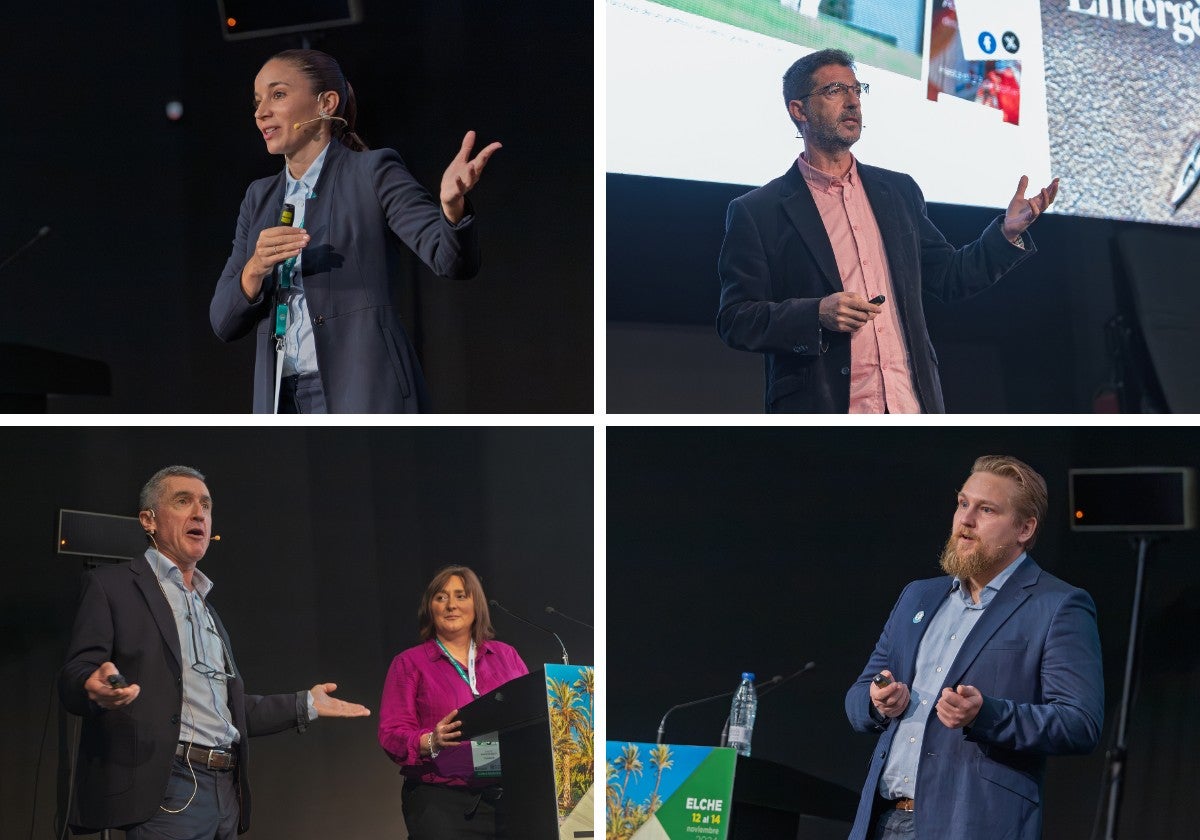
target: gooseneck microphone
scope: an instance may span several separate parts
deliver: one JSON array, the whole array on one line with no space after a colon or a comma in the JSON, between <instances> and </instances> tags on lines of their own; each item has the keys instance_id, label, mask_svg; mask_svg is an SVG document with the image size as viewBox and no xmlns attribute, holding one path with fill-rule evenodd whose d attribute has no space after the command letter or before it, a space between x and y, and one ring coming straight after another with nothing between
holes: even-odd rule
<instances>
[{"instance_id":1,"label":"gooseneck microphone","mask_svg":"<svg viewBox=\"0 0 1200 840\"><path fill-rule=\"evenodd\" d=\"M555 637L562 651L562 659L564 665L569 665L567 649L558 634L548 628L533 622L511 611L494 599L490 599L488 602L490 606L497 608L516 619L535 628L551 634Z\"/></svg>"},{"instance_id":2,"label":"gooseneck microphone","mask_svg":"<svg viewBox=\"0 0 1200 840\"><path fill-rule=\"evenodd\" d=\"M685 703L678 703L666 711L659 722L659 743L662 744L662 732L667 724L667 715L673 712L677 709L684 709L690 706L700 706L701 703L706 703L711 700L720 700L721 697L733 697L733 692L738 690L733 688L733 691L722 691L721 694L715 694L711 697L701 697L700 700L690 700ZM783 678L776 676L767 680L763 685L773 685ZM725 746L725 738L721 737L721 746ZM726 724L731 721L726 714L725 719Z\"/></svg>"},{"instance_id":3,"label":"gooseneck microphone","mask_svg":"<svg viewBox=\"0 0 1200 840\"><path fill-rule=\"evenodd\" d=\"M22 253L32 247L43 238L49 234L51 230L49 226L42 226L34 236L3 261L0 265L0 271L6 267Z\"/></svg>"},{"instance_id":4,"label":"gooseneck microphone","mask_svg":"<svg viewBox=\"0 0 1200 840\"><path fill-rule=\"evenodd\" d=\"M711 701L729 697L736 691L736 689L705 698L678 704L669 708L662 717L657 732L657 744L662 744L666 720L670 713L679 709L701 704Z\"/></svg>"},{"instance_id":5,"label":"gooseneck microphone","mask_svg":"<svg viewBox=\"0 0 1200 840\"><path fill-rule=\"evenodd\" d=\"M589 629L595 630L593 626L587 623L563 613L552 606L546 606L544 611L548 614L555 615L581 625Z\"/></svg>"}]
</instances>

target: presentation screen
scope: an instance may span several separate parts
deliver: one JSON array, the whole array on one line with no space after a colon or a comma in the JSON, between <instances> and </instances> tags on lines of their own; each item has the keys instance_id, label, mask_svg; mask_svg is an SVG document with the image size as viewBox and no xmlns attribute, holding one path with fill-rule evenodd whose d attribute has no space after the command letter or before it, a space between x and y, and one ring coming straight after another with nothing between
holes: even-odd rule
<instances>
[{"instance_id":1,"label":"presentation screen","mask_svg":"<svg viewBox=\"0 0 1200 840\"><path fill-rule=\"evenodd\" d=\"M786 110L781 88L783 72L798 58L828 46L853 54L859 80L871 86L863 101L863 132L853 151L860 161L911 173L931 202L1005 208L1022 174L1029 175L1031 192L1060 177L1060 194L1051 211L1086 216L1193 226L1200 224L1200 197L1192 193L1200 174L1200 90L1189 82L1200 72L1200 0L606 0L606 73L607 171L616 173L758 186L783 173L803 148Z\"/></svg>"}]
</instances>

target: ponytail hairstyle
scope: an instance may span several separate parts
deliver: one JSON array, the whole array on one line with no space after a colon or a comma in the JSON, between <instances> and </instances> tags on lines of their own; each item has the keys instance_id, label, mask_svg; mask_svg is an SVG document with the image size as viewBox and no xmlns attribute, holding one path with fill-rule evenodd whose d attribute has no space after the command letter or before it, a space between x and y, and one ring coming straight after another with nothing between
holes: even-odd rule
<instances>
[{"instance_id":1,"label":"ponytail hairstyle","mask_svg":"<svg viewBox=\"0 0 1200 840\"><path fill-rule=\"evenodd\" d=\"M289 49L276 54L272 58L289 62L311 81L314 96L326 91L336 91L339 95L338 109L334 115L343 119L344 123L339 120L331 121L331 135L352 151L364 151L369 148L355 132L357 108L354 91L334 57L320 51L309 49Z\"/></svg>"}]
</instances>

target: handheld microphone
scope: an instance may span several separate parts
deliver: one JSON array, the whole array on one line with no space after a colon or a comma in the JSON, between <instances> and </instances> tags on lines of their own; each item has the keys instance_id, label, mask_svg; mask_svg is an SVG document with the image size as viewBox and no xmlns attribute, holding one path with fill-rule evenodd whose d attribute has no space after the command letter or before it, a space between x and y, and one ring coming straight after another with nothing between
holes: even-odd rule
<instances>
[{"instance_id":1,"label":"handheld microphone","mask_svg":"<svg viewBox=\"0 0 1200 840\"><path fill-rule=\"evenodd\" d=\"M498 608L512 617L526 624L553 635L558 642L562 651L562 658L564 666L569 664L567 650L558 634L548 628L532 622L509 610L497 601L493 599L488 601L489 605Z\"/></svg>"},{"instance_id":2,"label":"handheld microphone","mask_svg":"<svg viewBox=\"0 0 1200 840\"><path fill-rule=\"evenodd\" d=\"M581 625L589 629L595 630L593 626L559 611L552 606L546 606L544 611L548 614L557 615L563 618Z\"/></svg>"},{"instance_id":3,"label":"handheld microphone","mask_svg":"<svg viewBox=\"0 0 1200 840\"><path fill-rule=\"evenodd\" d=\"M0 265L0 271L6 267L22 253L32 247L39 241L50 233L50 227L43 225L34 236L3 261Z\"/></svg>"},{"instance_id":4,"label":"handheld microphone","mask_svg":"<svg viewBox=\"0 0 1200 840\"><path fill-rule=\"evenodd\" d=\"M341 117L322 114L315 118L305 121L293 123L293 130L297 130L303 126L314 122L336 120L340 122L344 125L348 126L348 121Z\"/></svg>"}]
</instances>

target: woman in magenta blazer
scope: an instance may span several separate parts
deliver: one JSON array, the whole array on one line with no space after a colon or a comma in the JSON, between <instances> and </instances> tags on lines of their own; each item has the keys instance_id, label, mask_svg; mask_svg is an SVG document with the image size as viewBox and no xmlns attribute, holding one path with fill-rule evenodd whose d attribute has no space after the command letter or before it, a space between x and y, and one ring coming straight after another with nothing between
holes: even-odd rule
<instances>
[{"instance_id":1,"label":"woman in magenta blazer","mask_svg":"<svg viewBox=\"0 0 1200 840\"><path fill-rule=\"evenodd\" d=\"M479 696L529 671L513 647L494 640L487 602L478 577L466 566L450 566L437 573L424 592L418 613L422 643L397 655L389 668L380 702L379 744L405 775L402 808L410 840L447 840L503 837L503 801L497 779L476 776L471 743L461 742L461 722L456 719L460 708Z\"/></svg>"}]
</instances>

